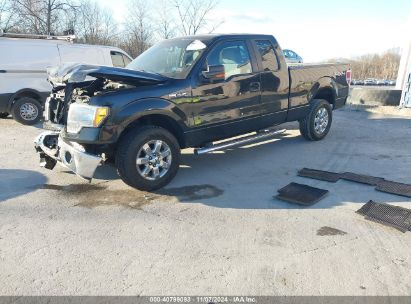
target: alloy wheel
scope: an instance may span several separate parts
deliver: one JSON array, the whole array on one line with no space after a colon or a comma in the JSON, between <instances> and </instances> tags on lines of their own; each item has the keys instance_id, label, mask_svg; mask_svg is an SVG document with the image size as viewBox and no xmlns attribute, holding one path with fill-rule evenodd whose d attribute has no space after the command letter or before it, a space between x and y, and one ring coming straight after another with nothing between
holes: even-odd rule
<instances>
[{"instance_id":1,"label":"alloy wheel","mask_svg":"<svg viewBox=\"0 0 411 304\"><path fill-rule=\"evenodd\" d=\"M327 109L323 107L319 108L315 116L314 121L314 128L315 132L319 135L322 135L325 131L327 128L329 121L329 115Z\"/></svg>"},{"instance_id":2,"label":"alloy wheel","mask_svg":"<svg viewBox=\"0 0 411 304\"><path fill-rule=\"evenodd\" d=\"M20 116L25 120L30 121L35 120L38 116L38 109L34 104L30 103L25 103L20 106Z\"/></svg>"},{"instance_id":3,"label":"alloy wheel","mask_svg":"<svg viewBox=\"0 0 411 304\"><path fill-rule=\"evenodd\" d=\"M171 150L167 143L161 140L151 140L144 144L137 153L136 164L138 172L142 177L148 180L156 180L162 178L169 170L172 161L172 157Z\"/></svg>"}]
</instances>

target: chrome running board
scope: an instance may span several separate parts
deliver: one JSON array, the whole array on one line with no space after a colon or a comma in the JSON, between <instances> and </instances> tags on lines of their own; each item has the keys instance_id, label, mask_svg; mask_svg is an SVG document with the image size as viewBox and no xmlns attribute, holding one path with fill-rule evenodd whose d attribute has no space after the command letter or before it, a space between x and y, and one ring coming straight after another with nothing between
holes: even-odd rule
<instances>
[{"instance_id":1,"label":"chrome running board","mask_svg":"<svg viewBox=\"0 0 411 304\"><path fill-rule=\"evenodd\" d=\"M217 144L195 149L194 152L195 155L199 155L207 153L218 150L223 150L229 148L240 146L253 143L259 141L270 138L277 135L284 133L287 129L280 129L282 130L270 131L268 130L260 131L253 135L232 140L222 142Z\"/></svg>"}]
</instances>

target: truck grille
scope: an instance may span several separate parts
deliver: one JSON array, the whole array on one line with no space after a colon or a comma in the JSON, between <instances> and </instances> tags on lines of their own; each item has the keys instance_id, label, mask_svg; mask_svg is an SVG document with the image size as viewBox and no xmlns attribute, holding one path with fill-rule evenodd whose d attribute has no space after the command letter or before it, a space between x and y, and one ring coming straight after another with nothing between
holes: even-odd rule
<instances>
[{"instance_id":1,"label":"truck grille","mask_svg":"<svg viewBox=\"0 0 411 304\"><path fill-rule=\"evenodd\" d=\"M46 100L44 116L46 121L55 124L65 124L67 117L67 109L69 103L67 103L67 96L65 93L65 89L57 92L53 92L47 100Z\"/></svg>"}]
</instances>

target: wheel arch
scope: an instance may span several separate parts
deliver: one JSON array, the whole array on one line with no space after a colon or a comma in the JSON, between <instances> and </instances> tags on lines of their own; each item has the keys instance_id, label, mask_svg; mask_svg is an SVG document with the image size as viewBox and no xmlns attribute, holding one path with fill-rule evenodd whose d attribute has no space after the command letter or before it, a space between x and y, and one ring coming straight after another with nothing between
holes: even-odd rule
<instances>
[{"instance_id":1,"label":"wheel arch","mask_svg":"<svg viewBox=\"0 0 411 304\"><path fill-rule=\"evenodd\" d=\"M184 133L186 127L184 123L186 120L185 114L181 110L176 107L176 105L167 100L158 98L151 98L130 103L118 113L117 118L114 124L119 124L121 128L120 134L117 136L119 141L125 134L141 125L152 125L164 128L174 135L182 148L186 147L186 143Z\"/></svg>"},{"instance_id":2,"label":"wheel arch","mask_svg":"<svg viewBox=\"0 0 411 304\"><path fill-rule=\"evenodd\" d=\"M184 132L182 128L176 120L172 117L166 114L162 113L151 113L149 114L143 115L126 125L120 135L118 140L119 140L131 131L141 126L148 125L152 125L160 127L165 129L175 136L181 148L186 147L185 137L184 136Z\"/></svg>"},{"instance_id":3,"label":"wheel arch","mask_svg":"<svg viewBox=\"0 0 411 304\"><path fill-rule=\"evenodd\" d=\"M10 97L8 107L8 111L10 112L15 102L19 99L25 97L27 97L35 99L40 102L40 103L43 107L45 99L46 92L45 94L34 89L26 88L20 90L15 93Z\"/></svg>"},{"instance_id":4,"label":"wheel arch","mask_svg":"<svg viewBox=\"0 0 411 304\"><path fill-rule=\"evenodd\" d=\"M327 101L332 105L334 106L335 102L335 91L330 87L322 87L324 88L320 88L313 97L313 99L322 99Z\"/></svg>"},{"instance_id":5,"label":"wheel arch","mask_svg":"<svg viewBox=\"0 0 411 304\"><path fill-rule=\"evenodd\" d=\"M314 100L318 99L322 99L327 101L334 107L336 99L336 92L335 85L331 77L324 77L320 79L319 80L319 81L315 83L309 94L309 99L310 103Z\"/></svg>"}]
</instances>

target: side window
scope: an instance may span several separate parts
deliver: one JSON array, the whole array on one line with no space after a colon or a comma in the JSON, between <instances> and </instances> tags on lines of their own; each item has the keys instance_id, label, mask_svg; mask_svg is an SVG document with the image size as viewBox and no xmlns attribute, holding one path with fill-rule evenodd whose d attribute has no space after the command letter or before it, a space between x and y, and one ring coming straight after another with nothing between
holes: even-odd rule
<instances>
[{"instance_id":1,"label":"side window","mask_svg":"<svg viewBox=\"0 0 411 304\"><path fill-rule=\"evenodd\" d=\"M131 59L127 56L123 54L122 55L124 63L124 66L127 66L131 61Z\"/></svg>"},{"instance_id":2,"label":"side window","mask_svg":"<svg viewBox=\"0 0 411 304\"><path fill-rule=\"evenodd\" d=\"M123 60L123 55L121 53L113 51L110 52L110 53L112 61L114 67L125 67L125 64Z\"/></svg>"},{"instance_id":3,"label":"side window","mask_svg":"<svg viewBox=\"0 0 411 304\"><path fill-rule=\"evenodd\" d=\"M247 47L244 41L233 41L231 42L225 42L218 45L211 51L207 58L207 64L211 66L214 65L223 65L225 69L225 80L233 76L252 73L252 68L251 64L250 57Z\"/></svg>"},{"instance_id":4,"label":"side window","mask_svg":"<svg viewBox=\"0 0 411 304\"><path fill-rule=\"evenodd\" d=\"M257 40L256 43L259 53L260 53L264 71L277 71L279 68L278 58L277 57L274 48L272 44L269 40Z\"/></svg>"},{"instance_id":5,"label":"side window","mask_svg":"<svg viewBox=\"0 0 411 304\"><path fill-rule=\"evenodd\" d=\"M284 53L285 58L289 58L290 57L289 52L288 50L283 50L283 55Z\"/></svg>"}]
</instances>

